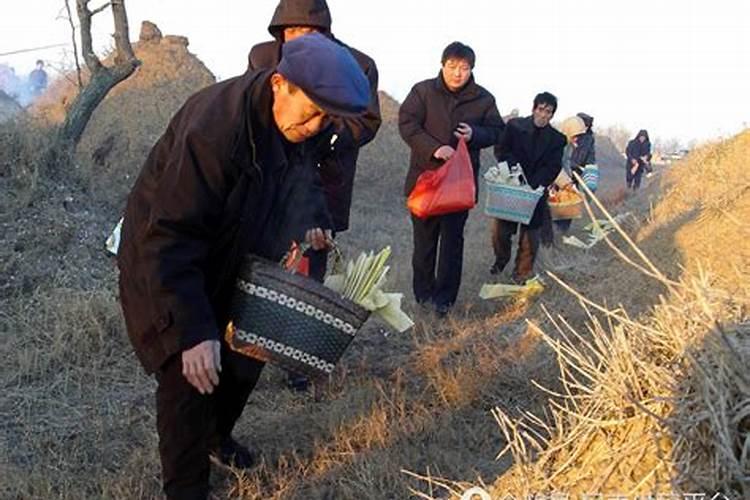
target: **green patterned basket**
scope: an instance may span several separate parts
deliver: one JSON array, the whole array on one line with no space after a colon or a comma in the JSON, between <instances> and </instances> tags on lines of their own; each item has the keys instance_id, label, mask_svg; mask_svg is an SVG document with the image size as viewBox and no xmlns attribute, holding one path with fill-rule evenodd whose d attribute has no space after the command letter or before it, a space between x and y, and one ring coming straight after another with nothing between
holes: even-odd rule
<instances>
[{"instance_id":1,"label":"green patterned basket","mask_svg":"<svg viewBox=\"0 0 750 500\"><path fill-rule=\"evenodd\" d=\"M525 224L529 224L537 205L544 192L540 192L530 189L527 185L515 186L490 182L486 182L486 187L485 214L498 219Z\"/></svg>"},{"instance_id":2,"label":"green patterned basket","mask_svg":"<svg viewBox=\"0 0 750 500\"><path fill-rule=\"evenodd\" d=\"M237 279L231 306L231 322L226 332L226 339L231 349L256 359L272 363L292 372L304 374L312 378L321 378L331 374L336 364L370 314L367 310L308 277L290 273L277 264L249 255L243 263Z\"/></svg>"}]
</instances>

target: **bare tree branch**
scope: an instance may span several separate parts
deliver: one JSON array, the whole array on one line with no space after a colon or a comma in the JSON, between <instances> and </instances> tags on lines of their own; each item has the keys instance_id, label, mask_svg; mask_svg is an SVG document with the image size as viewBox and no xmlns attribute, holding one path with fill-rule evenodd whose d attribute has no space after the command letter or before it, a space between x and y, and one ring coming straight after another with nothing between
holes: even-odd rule
<instances>
[{"instance_id":1,"label":"bare tree branch","mask_svg":"<svg viewBox=\"0 0 750 500\"><path fill-rule=\"evenodd\" d=\"M78 82L71 76L69 71L67 71L67 68L60 64L56 64L52 62L48 62L47 65L49 67L54 71L62 78L63 78L68 82L73 85L78 85Z\"/></svg>"},{"instance_id":2,"label":"bare tree branch","mask_svg":"<svg viewBox=\"0 0 750 500\"><path fill-rule=\"evenodd\" d=\"M80 62L78 56L78 51L76 37L76 30L75 25L69 4L69 0L65 0L65 8L67 12L67 17L71 27L72 42L74 51L74 59L76 67L78 85L79 91L83 88L83 84L82 80Z\"/></svg>"},{"instance_id":3,"label":"bare tree branch","mask_svg":"<svg viewBox=\"0 0 750 500\"><path fill-rule=\"evenodd\" d=\"M115 63L120 64L128 60L134 60L135 56L129 38L129 29L126 10L125 9L124 0L111 0L111 5L113 13L115 28L115 42L116 50Z\"/></svg>"},{"instance_id":4,"label":"bare tree branch","mask_svg":"<svg viewBox=\"0 0 750 500\"><path fill-rule=\"evenodd\" d=\"M93 16L101 12L110 6L110 2L107 2L107 3L91 11L91 16Z\"/></svg>"},{"instance_id":5,"label":"bare tree branch","mask_svg":"<svg viewBox=\"0 0 750 500\"><path fill-rule=\"evenodd\" d=\"M88 8L88 0L77 0L77 11L80 23L81 33L82 55L90 72L93 74L102 69L102 65L99 59L96 55L93 50L91 31L91 12Z\"/></svg>"}]
</instances>

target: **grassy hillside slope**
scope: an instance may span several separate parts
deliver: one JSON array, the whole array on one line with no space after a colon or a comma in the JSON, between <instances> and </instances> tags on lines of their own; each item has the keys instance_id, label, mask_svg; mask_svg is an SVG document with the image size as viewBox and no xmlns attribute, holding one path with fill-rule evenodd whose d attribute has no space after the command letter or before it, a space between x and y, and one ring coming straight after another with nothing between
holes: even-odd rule
<instances>
[{"instance_id":1,"label":"grassy hillside slope","mask_svg":"<svg viewBox=\"0 0 750 500\"><path fill-rule=\"evenodd\" d=\"M532 299L481 301L476 297L492 260L486 218L474 209L467 226L464 279L455 312L443 321L415 308L410 295L411 228L400 191L409 156L396 131L397 104L383 95L384 125L376 140L363 151L355 189L352 229L339 238L347 255L391 244L394 249L389 289L406 293L405 307L416 319L415 329L398 336L372 320L358 336L331 380L310 393L296 394L283 388L284 373L267 366L235 434L261 452L262 464L248 472L217 470L213 480L217 498L356 499L408 498L411 490L430 492L425 482L403 472L494 483L496 491L515 491L513 457L494 458L514 437L503 435L490 411L500 408L511 421L525 412L543 412L549 398L534 383L562 390L557 354L542 332L553 332L555 322L544 311L561 314L572 327L583 333L591 319L575 297L548 278L544 294ZM152 379L143 374L126 339L117 299L115 265L102 247L146 151L181 100L164 98L164 108L153 110L149 98L193 92L205 84L201 79L186 89L184 81L154 83L157 93L148 88L113 96L96 117L97 125L65 178L52 181L38 161L46 133L17 125L0 127L0 357L0 491L2 498L157 498L160 493ZM732 141L712 146L650 180L643 192L625 199L618 212L632 212L624 226L655 264L672 282L689 281L699 267L713 272L698 288L712 292L705 316L676 317L672 286L637 273L602 243L586 252L567 247L542 251L537 271L550 270L597 303L623 308L640 325L686 322L691 332L715 317L733 339L746 339L747 299L747 195L747 177L741 166L750 149L747 132ZM732 395L726 414L732 426L731 445L747 450L745 400ZM724 461L704 475L723 487L735 477ZM672 380L707 391L698 377L683 376L682 365L676 365ZM127 143L109 142L110 127L133 132ZM643 419L640 429L654 430L634 403L622 418ZM654 472L661 486L681 473L676 468ZM572 460L559 476L588 470L588 463ZM695 432L711 443L713 428L696 419ZM662 294L672 316L659 316L653 309ZM604 188L619 192L621 178ZM683 342L694 346L699 333L692 334ZM584 222L577 222L572 231L580 236ZM706 184L700 184L702 170L709 170ZM525 463L533 468L541 451ZM560 455L548 464L569 462Z\"/></svg>"}]
</instances>

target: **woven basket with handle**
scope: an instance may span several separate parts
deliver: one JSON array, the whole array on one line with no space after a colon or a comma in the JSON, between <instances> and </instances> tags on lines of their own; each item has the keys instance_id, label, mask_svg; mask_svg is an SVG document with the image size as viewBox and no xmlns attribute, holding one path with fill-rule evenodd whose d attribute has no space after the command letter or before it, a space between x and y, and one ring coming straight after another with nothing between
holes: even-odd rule
<instances>
[{"instance_id":1,"label":"woven basket with handle","mask_svg":"<svg viewBox=\"0 0 750 500\"><path fill-rule=\"evenodd\" d=\"M584 208L584 203L582 199L571 203L558 203L548 202L549 207L552 220L562 220L577 219L582 217Z\"/></svg>"},{"instance_id":2,"label":"woven basket with handle","mask_svg":"<svg viewBox=\"0 0 750 500\"><path fill-rule=\"evenodd\" d=\"M523 224L528 224L544 192L533 190L526 184L519 186L489 182L486 182L486 187L485 214L491 217L513 222L519 222Z\"/></svg>"},{"instance_id":3,"label":"woven basket with handle","mask_svg":"<svg viewBox=\"0 0 750 500\"><path fill-rule=\"evenodd\" d=\"M225 338L231 349L253 358L272 363L292 372L304 374L312 378L320 378L331 374L336 364L370 314L367 310L333 291L311 278L291 273L278 264L253 256L247 256L242 265L236 283L231 306L231 321L225 333Z\"/></svg>"}]
</instances>

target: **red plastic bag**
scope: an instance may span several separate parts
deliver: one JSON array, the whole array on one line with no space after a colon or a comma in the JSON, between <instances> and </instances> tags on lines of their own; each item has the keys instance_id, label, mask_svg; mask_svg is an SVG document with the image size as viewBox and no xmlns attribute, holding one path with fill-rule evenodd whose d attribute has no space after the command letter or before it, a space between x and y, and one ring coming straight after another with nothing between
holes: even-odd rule
<instances>
[{"instance_id":1,"label":"red plastic bag","mask_svg":"<svg viewBox=\"0 0 750 500\"><path fill-rule=\"evenodd\" d=\"M468 149L464 140L460 139L456 151L450 159L437 169L433 170L428 170L420 174L414 187L407 200L407 207L417 218L423 218L467 210L475 207L476 189L474 176Z\"/></svg>"},{"instance_id":2,"label":"red plastic bag","mask_svg":"<svg viewBox=\"0 0 750 500\"><path fill-rule=\"evenodd\" d=\"M289 250L283 258L283 266L287 271L304 276L309 276L309 258L303 255L304 253L300 245L296 242L293 242Z\"/></svg>"}]
</instances>

